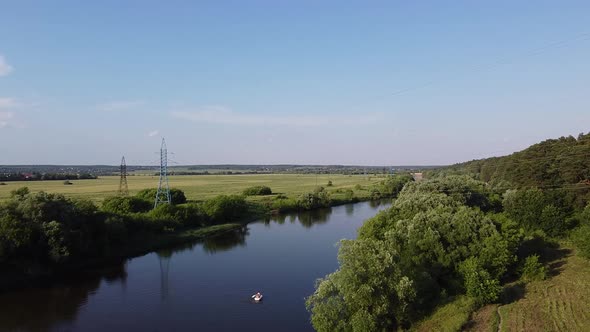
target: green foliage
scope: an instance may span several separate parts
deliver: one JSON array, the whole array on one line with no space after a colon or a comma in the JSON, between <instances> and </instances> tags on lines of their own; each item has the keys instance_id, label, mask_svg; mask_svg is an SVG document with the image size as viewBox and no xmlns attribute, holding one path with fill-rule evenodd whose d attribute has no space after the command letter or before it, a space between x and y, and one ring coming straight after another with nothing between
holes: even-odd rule
<instances>
[{"instance_id":1,"label":"green foliage","mask_svg":"<svg viewBox=\"0 0 590 332\"><path fill-rule=\"evenodd\" d=\"M482 183L465 177L453 177L449 179L439 179L407 183L391 207L365 222L359 231L357 240L343 242L339 253L340 269L327 277L317 285L316 292L308 300L308 308L312 314L312 322L317 330L354 330L355 326L360 329L389 330L406 327L440 300L439 294L457 294L464 290L479 304L488 303L497 299L500 290L499 280L516 261L516 253L524 234L516 223L504 215L486 215L481 209L492 210L489 197ZM360 319L371 320L371 326L362 325Z\"/></svg>"},{"instance_id":2,"label":"green foliage","mask_svg":"<svg viewBox=\"0 0 590 332\"><path fill-rule=\"evenodd\" d=\"M111 196L113 197L108 197L103 201L101 209L104 211L119 214L124 214L146 212L153 208L153 201L149 201L143 198L137 197L131 197Z\"/></svg>"},{"instance_id":3,"label":"green foliage","mask_svg":"<svg viewBox=\"0 0 590 332\"><path fill-rule=\"evenodd\" d=\"M518 223L522 227L529 232L536 230L541 230L551 236L558 236L563 234L573 226L567 216L567 206L556 206L555 204L561 205L563 203L555 193L549 195L538 189L528 189L526 190L510 190L505 193L503 203L504 209L507 215Z\"/></svg>"},{"instance_id":4,"label":"green foliage","mask_svg":"<svg viewBox=\"0 0 590 332\"><path fill-rule=\"evenodd\" d=\"M308 210L324 207L330 207L330 194L326 191L324 187L316 187L313 192L308 193L301 195L297 201L297 204L301 209Z\"/></svg>"},{"instance_id":5,"label":"green foliage","mask_svg":"<svg viewBox=\"0 0 590 332\"><path fill-rule=\"evenodd\" d=\"M171 203L175 205L186 203L187 200L183 191L179 189L174 188L170 188ZM143 189L136 194L136 197L141 198L148 201L154 201L157 193L157 188L151 188L147 189Z\"/></svg>"},{"instance_id":6,"label":"green foliage","mask_svg":"<svg viewBox=\"0 0 590 332\"><path fill-rule=\"evenodd\" d=\"M404 320L407 314L408 305L416 295L412 280L403 275L397 262L399 258L396 254L387 248L388 242L372 240L360 240L354 241L342 240L339 255L341 267L338 271L317 282L317 291L307 299L306 304L312 315L312 324L317 331L360 331L385 330L399 322Z\"/></svg>"},{"instance_id":7,"label":"green foliage","mask_svg":"<svg viewBox=\"0 0 590 332\"><path fill-rule=\"evenodd\" d=\"M583 213L581 213L579 217L580 221L580 226L572 232L571 237L572 240L576 246L578 253L583 257L590 259L590 204L585 209Z\"/></svg>"},{"instance_id":8,"label":"green foliage","mask_svg":"<svg viewBox=\"0 0 590 332\"><path fill-rule=\"evenodd\" d=\"M96 207L88 201L66 199L63 195L48 194L43 192L32 194L24 187L13 192L12 198L0 206L0 260L21 257L28 259L43 261L50 261L58 263L66 261L74 257L97 254L104 246L105 231Z\"/></svg>"},{"instance_id":9,"label":"green foliage","mask_svg":"<svg viewBox=\"0 0 590 332\"><path fill-rule=\"evenodd\" d=\"M381 195L388 197L396 197L401 191L406 183L414 181L413 177L409 174L397 174L392 176L389 176L384 180L378 184L378 190Z\"/></svg>"},{"instance_id":10,"label":"green foliage","mask_svg":"<svg viewBox=\"0 0 590 332\"><path fill-rule=\"evenodd\" d=\"M328 188L329 187L333 186L333 184L331 180L329 180L327 184Z\"/></svg>"},{"instance_id":11,"label":"green foliage","mask_svg":"<svg viewBox=\"0 0 590 332\"><path fill-rule=\"evenodd\" d=\"M253 186L247 188L243 191L243 195L247 196L266 195L271 195L272 191L270 187L266 186Z\"/></svg>"},{"instance_id":12,"label":"green foliage","mask_svg":"<svg viewBox=\"0 0 590 332\"><path fill-rule=\"evenodd\" d=\"M354 202L358 200L359 199L356 199L354 191L351 189L347 189L344 194L345 196L345 200L349 202Z\"/></svg>"},{"instance_id":13,"label":"green foliage","mask_svg":"<svg viewBox=\"0 0 590 332\"><path fill-rule=\"evenodd\" d=\"M461 263L459 267L459 270L464 280L464 285L467 295L475 299L478 304L481 305L491 303L497 300L501 291L500 282L496 279L492 278L488 271L481 266L479 262L475 257L471 257Z\"/></svg>"},{"instance_id":14,"label":"green foliage","mask_svg":"<svg viewBox=\"0 0 590 332\"><path fill-rule=\"evenodd\" d=\"M521 269L521 279L526 282L544 280L547 275L546 267L539 261L539 255L531 255L526 258L523 265Z\"/></svg>"},{"instance_id":15,"label":"green foliage","mask_svg":"<svg viewBox=\"0 0 590 332\"><path fill-rule=\"evenodd\" d=\"M206 215L216 223L227 223L236 220L243 216L248 209L248 206L243 196L235 195L220 195L205 202L202 207Z\"/></svg>"},{"instance_id":16,"label":"green foliage","mask_svg":"<svg viewBox=\"0 0 590 332\"><path fill-rule=\"evenodd\" d=\"M49 254L52 260L56 262L61 262L66 260L70 254L69 255L69 250L68 245L65 238L65 234L63 225L56 221L51 221L51 222L42 224L42 231L45 238L49 247Z\"/></svg>"},{"instance_id":17,"label":"green foliage","mask_svg":"<svg viewBox=\"0 0 590 332\"><path fill-rule=\"evenodd\" d=\"M452 170L477 173L483 181L490 182L501 180L507 181L519 187L556 185L576 183L586 179L590 179L590 134L580 134L577 139L571 136L547 140L531 146L523 151L515 153L509 156L484 159L469 162L452 166Z\"/></svg>"}]
</instances>

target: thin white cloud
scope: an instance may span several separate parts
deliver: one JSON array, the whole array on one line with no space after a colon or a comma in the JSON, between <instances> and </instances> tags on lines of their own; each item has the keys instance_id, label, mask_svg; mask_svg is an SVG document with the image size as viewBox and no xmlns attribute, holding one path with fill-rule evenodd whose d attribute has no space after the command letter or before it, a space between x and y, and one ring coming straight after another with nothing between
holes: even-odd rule
<instances>
[{"instance_id":1,"label":"thin white cloud","mask_svg":"<svg viewBox=\"0 0 590 332\"><path fill-rule=\"evenodd\" d=\"M174 117L199 123L256 126L285 126L310 127L344 125L356 125L377 123L380 117L378 114L346 115L324 115L304 114L288 115L266 114L248 114L235 112L228 108L223 106L206 106L188 111L174 111L171 113Z\"/></svg>"},{"instance_id":2,"label":"thin white cloud","mask_svg":"<svg viewBox=\"0 0 590 332\"><path fill-rule=\"evenodd\" d=\"M22 105L13 98L5 97L0 97L0 109L5 109L14 108L20 106Z\"/></svg>"},{"instance_id":3,"label":"thin white cloud","mask_svg":"<svg viewBox=\"0 0 590 332\"><path fill-rule=\"evenodd\" d=\"M148 135L149 137L153 137L159 135L159 131L158 130L154 130L148 133Z\"/></svg>"},{"instance_id":4,"label":"thin white cloud","mask_svg":"<svg viewBox=\"0 0 590 332\"><path fill-rule=\"evenodd\" d=\"M5 59L4 56L0 55L0 76L5 76L9 74L13 71L13 67L8 64Z\"/></svg>"},{"instance_id":5,"label":"thin white cloud","mask_svg":"<svg viewBox=\"0 0 590 332\"><path fill-rule=\"evenodd\" d=\"M102 104L97 106L97 109L101 111L110 112L128 111L139 107L145 105L145 102L137 100L132 100L134 101L115 101Z\"/></svg>"},{"instance_id":6,"label":"thin white cloud","mask_svg":"<svg viewBox=\"0 0 590 332\"><path fill-rule=\"evenodd\" d=\"M5 128L9 126L10 125L9 121L14 117L14 113L12 112L4 111L0 111L0 128Z\"/></svg>"}]
</instances>

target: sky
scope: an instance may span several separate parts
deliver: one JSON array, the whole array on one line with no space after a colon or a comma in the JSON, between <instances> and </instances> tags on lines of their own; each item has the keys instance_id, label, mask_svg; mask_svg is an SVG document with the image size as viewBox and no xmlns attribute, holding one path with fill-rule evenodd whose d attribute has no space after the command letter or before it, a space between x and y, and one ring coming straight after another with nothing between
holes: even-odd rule
<instances>
[{"instance_id":1,"label":"sky","mask_svg":"<svg viewBox=\"0 0 590 332\"><path fill-rule=\"evenodd\" d=\"M357 165L441 165L513 153L541 140L590 131L590 1L243 1L20 1L0 1L0 164L118 164L124 154L128 164L158 164L160 141L165 136L172 165L199 164L334 164Z\"/></svg>"}]
</instances>

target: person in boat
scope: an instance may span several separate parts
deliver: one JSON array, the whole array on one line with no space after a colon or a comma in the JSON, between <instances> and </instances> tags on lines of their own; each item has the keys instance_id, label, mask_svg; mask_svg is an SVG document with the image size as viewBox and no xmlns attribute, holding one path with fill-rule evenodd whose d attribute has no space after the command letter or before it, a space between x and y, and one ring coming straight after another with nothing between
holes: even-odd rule
<instances>
[{"instance_id":1,"label":"person in boat","mask_svg":"<svg viewBox=\"0 0 590 332\"><path fill-rule=\"evenodd\" d=\"M253 297L253 298L258 299L262 297L262 294L259 292L257 292Z\"/></svg>"}]
</instances>

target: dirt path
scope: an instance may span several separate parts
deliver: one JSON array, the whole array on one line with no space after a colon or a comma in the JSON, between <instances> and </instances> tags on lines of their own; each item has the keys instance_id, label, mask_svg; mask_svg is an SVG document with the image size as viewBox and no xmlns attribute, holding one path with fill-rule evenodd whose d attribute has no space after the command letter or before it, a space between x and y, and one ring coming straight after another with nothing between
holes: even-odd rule
<instances>
[{"instance_id":1,"label":"dirt path","mask_svg":"<svg viewBox=\"0 0 590 332\"><path fill-rule=\"evenodd\" d=\"M500 304L497 308L497 314L499 318L499 320L497 330L499 332L501 332L502 328L501 330L502 322L502 316L500 312L500 307L502 307Z\"/></svg>"}]
</instances>

